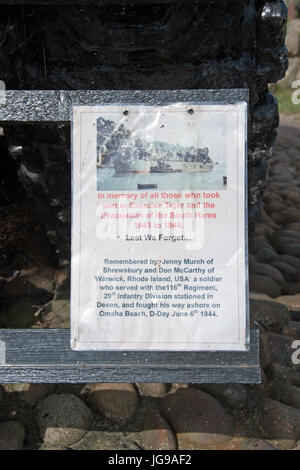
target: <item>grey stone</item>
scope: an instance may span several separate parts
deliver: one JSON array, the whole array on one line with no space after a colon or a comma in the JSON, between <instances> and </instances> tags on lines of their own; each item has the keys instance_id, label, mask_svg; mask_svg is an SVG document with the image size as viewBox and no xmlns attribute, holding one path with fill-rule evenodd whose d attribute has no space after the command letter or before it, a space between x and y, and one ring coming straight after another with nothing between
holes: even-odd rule
<instances>
[{"instance_id":1,"label":"grey stone","mask_svg":"<svg viewBox=\"0 0 300 470\"><path fill-rule=\"evenodd\" d=\"M278 450L277 448L265 440L252 438L250 439L245 439L241 441L240 446L240 450L255 450L259 451L272 450Z\"/></svg>"},{"instance_id":2,"label":"grey stone","mask_svg":"<svg viewBox=\"0 0 300 470\"><path fill-rule=\"evenodd\" d=\"M275 240L273 242L277 252L281 254L287 255L291 255L296 257L300 257L300 243L296 242L294 239L285 237L287 238L279 238ZM288 212L292 211L291 210L290 208Z\"/></svg>"},{"instance_id":3,"label":"grey stone","mask_svg":"<svg viewBox=\"0 0 300 470\"><path fill-rule=\"evenodd\" d=\"M295 268L299 271L300 269L300 259L296 257L289 255L278 255L277 257L272 260L273 261L281 261Z\"/></svg>"},{"instance_id":4,"label":"grey stone","mask_svg":"<svg viewBox=\"0 0 300 470\"><path fill-rule=\"evenodd\" d=\"M300 372L298 372L291 367L276 363L272 362L268 366L266 370L267 375L270 382L277 382L281 383L282 382L298 387L300 387Z\"/></svg>"},{"instance_id":5,"label":"grey stone","mask_svg":"<svg viewBox=\"0 0 300 470\"><path fill-rule=\"evenodd\" d=\"M117 432L109 430L108 431L98 430L91 430L79 441L70 447L74 450L135 450L139 450L139 448L125 433Z\"/></svg>"},{"instance_id":6,"label":"grey stone","mask_svg":"<svg viewBox=\"0 0 300 470\"><path fill-rule=\"evenodd\" d=\"M299 270L285 261L282 260L278 260L274 259L276 260L272 260L270 264L278 270L281 271L282 274L286 280L287 281L295 282L299 280Z\"/></svg>"},{"instance_id":7,"label":"grey stone","mask_svg":"<svg viewBox=\"0 0 300 470\"><path fill-rule=\"evenodd\" d=\"M290 311L299 312L300 312L300 293L296 293L295 295L286 295L276 298L276 301L281 303L287 307Z\"/></svg>"},{"instance_id":8,"label":"grey stone","mask_svg":"<svg viewBox=\"0 0 300 470\"><path fill-rule=\"evenodd\" d=\"M295 18L291 20L287 23L287 32L289 33L294 32L300 34L300 20L299 18Z\"/></svg>"},{"instance_id":9,"label":"grey stone","mask_svg":"<svg viewBox=\"0 0 300 470\"><path fill-rule=\"evenodd\" d=\"M291 337L298 340L299 338L300 340L300 323L296 321L292 321L283 329L282 333L283 335Z\"/></svg>"},{"instance_id":10,"label":"grey stone","mask_svg":"<svg viewBox=\"0 0 300 470\"><path fill-rule=\"evenodd\" d=\"M275 440L280 440L281 444L288 448L294 447L300 436L300 411L274 400L266 398L261 400L258 404L258 419L267 439L277 441Z\"/></svg>"},{"instance_id":11,"label":"grey stone","mask_svg":"<svg viewBox=\"0 0 300 470\"><path fill-rule=\"evenodd\" d=\"M267 278L267 277L256 274L252 275L250 275L249 283L250 289L251 291L256 292L263 293L273 298L279 297L280 296L282 291L280 286L275 282L271 279Z\"/></svg>"},{"instance_id":12,"label":"grey stone","mask_svg":"<svg viewBox=\"0 0 300 470\"><path fill-rule=\"evenodd\" d=\"M48 306L46 312L47 312L43 320L43 324L51 328L70 328L70 299L54 299Z\"/></svg>"},{"instance_id":13,"label":"grey stone","mask_svg":"<svg viewBox=\"0 0 300 470\"><path fill-rule=\"evenodd\" d=\"M61 446L55 446L44 444L43 443L39 450L43 451L63 451L70 450L69 448Z\"/></svg>"},{"instance_id":14,"label":"grey stone","mask_svg":"<svg viewBox=\"0 0 300 470\"><path fill-rule=\"evenodd\" d=\"M299 241L300 243L300 234L298 230L284 229L283 230L277 231L275 232L273 236L273 240L277 240L283 238L290 238L296 241ZM299 194L299 190L298 189L297 194Z\"/></svg>"},{"instance_id":15,"label":"grey stone","mask_svg":"<svg viewBox=\"0 0 300 470\"><path fill-rule=\"evenodd\" d=\"M54 393L56 385L52 384L38 384L22 383L17 384L2 384L3 389L8 393L16 393L20 399L29 405L34 406L40 401L50 394Z\"/></svg>"},{"instance_id":16,"label":"grey stone","mask_svg":"<svg viewBox=\"0 0 300 470\"><path fill-rule=\"evenodd\" d=\"M173 450L177 449L177 445L176 438L166 420L156 411L151 410L145 414L143 421L143 428L141 432L135 434L135 441L145 450Z\"/></svg>"},{"instance_id":17,"label":"grey stone","mask_svg":"<svg viewBox=\"0 0 300 470\"><path fill-rule=\"evenodd\" d=\"M177 434L179 449L196 449L200 447L219 445L223 444L232 439L233 433L232 425L222 405L214 398L202 391L191 388L182 388L173 393L168 394L162 399L161 410L163 415Z\"/></svg>"},{"instance_id":18,"label":"grey stone","mask_svg":"<svg viewBox=\"0 0 300 470\"><path fill-rule=\"evenodd\" d=\"M54 394L46 398L39 406L36 420L40 435L46 444L54 446L58 445L67 447L82 439L90 427L93 419L93 415L91 411L77 396L70 394Z\"/></svg>"},{"instance_id":19,"label":"grey stone","mask_svg":"<svg viewBox=\"0 0 300 470\"><path fill-rule=\"evenodd\" d=\"M288 325L289 319L290 317L288 309L282 304L271 299L267 299L258 294L250 294L250 313L252 322L257 322L265 328L270 331L276 332L280 332L284 327Z\"/></svg>"},{"instance_id":20,"label":"grey stone","mask_svg":"<svg viewBox=\"0 0 300 470\"><path fill-rule=\"evenodd\" d=\"M270 388L270 393L272 398L280 402L300 410L300 389L295 386L283 383L274 383Z\"/></svg>"},{"instance_id":21,"label":"grey stone","mask_svg":"<svg viewBox=\"0 0 300 470\"><path fill-rule=\"evenodd\" d=\"M292 355L294 351L292 348L292 344L294 339L287 336L280 334L270 333L261 334L262 341L266 341L266 345L269 357L269 361L268 362L272 361L284 365L292 365L291 362Z\"/></svg>"},{"instance_id":22,"label":"grey stone","mask_svg":"<svg viewBox=\"0 0 300 470\"><path fill-rule=\"evenodd\" d=\"M167 385L169 384L161 383L139 383L137 384L136 384L140 392L140 394L145 396L160 397L164 396L168 391L171 387Z\"/></svg>"},{"instance_id":23,"label":"grey stone","mask_svg":"<svg viewBox=\"0 0 300 470\"><path fill-rule=\"evenodd\" d=\"M13 302L8 308L3 316L4 316L5 320L5 326L9 328L28 328L32 326L40 317L38 311L41 306L38 301L33 299L27 298L23 298Z\"/></svg>"},{"instance_id":24,"label":"grey stone","mask_svg":"<svg viewBox=\"0 0 300 470\"><path fill-rule=\"evenodd\" d=\"M18 277L5 284L0 293L1 297L4 299L11 298L30 297L44 299L45 301L50 299L54 288L53 282L47 278L40 276L37 273L32 275L26 275Z\"/></svg>"},{"instance_id":25,"label":"grey stone","mask_svg":"<svg viewBox=\"0 0 300 470\"><path fill-rule=\"evenodd\" d=\"M133 418L138 408L139 401L138 399L138 395L135 388L132 384L123 383L100 383L98 384L87 384L82 392L94 410L115 422L120 423L124 423Z\"/></svg>"},{"instance_id":26,"label":"grey stone","mask_svg":"<svg viewBox=\"0 0 300 470\"><path fill-rule=\"evenodd\" d=\"M253 267L254 272L263 276L265 276L271 279L276 282L279 286L285 283L285 280L281 272L273 265L261 263L256 263Z\"/></svg>"},{"instance_id":27,"label":"grey stone","mask_svg":"<svg viewBox=\"0 0 300 470\"><path fill-rule=\"evenodd\" d=\"M299 33L295 32L288 32L286 38L286 45L288 49L289 53L290 56L294 57L298 55L299 51Z\"/></svg>"},{"instance_id":28,"label":"grey stone","mask_svg":"<svg viewBox=\"0 0 300 470\"><path fill-rule=\"evenodd\" d=\"M191 384L191 387L196 388L205 392L212 396L218 400L223 404L227 406L232 409L241 409L245 407L247 403L247 391L244 385L240 384Z\"/></svg>"},{"instance_id":29,"label":"grey stone","mask_svg":"<svg viewBox=\"0 0 300 470\"><path fill-rule=\"evenodd\" d=\"M258 252L257 256L257 260L262 263L268 263L277 257L277 254L275 250L269 247L264 247Z\"/></svg>"},{"instance_id":30,"label":"grey stone","mask_svg":"<svg viewBox=\"0 0 300 470\"><path fill-rule=\"evenodd\" d=\"M10 421L0 424L0 450L22 450L23 448L24 437L25 433L24 426L20 423L16 421Z\"/></svg>"}]
</instances>

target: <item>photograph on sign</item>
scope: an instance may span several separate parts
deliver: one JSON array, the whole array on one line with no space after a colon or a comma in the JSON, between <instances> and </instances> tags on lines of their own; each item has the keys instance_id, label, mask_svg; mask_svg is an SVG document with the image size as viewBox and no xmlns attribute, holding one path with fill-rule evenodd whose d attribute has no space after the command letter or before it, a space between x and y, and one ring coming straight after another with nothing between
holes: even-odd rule
<instances>
[{"instance_id":1,"label":"photograph on sign","mask_svg":"<svg viewBox=\"0 0 300 470\"><path fill-rule=\"evenodd\" d=\"M100 116L97 120L97 191L132 191L156 188L160 190L205 189L224 189L222 177L226 175L226 121L220 112L218 117L219 131L218 139L211 140L211 150L207 147L201 148L201 144L211 122L203 122L201 131L202 139L198 129L194 125L194 119L188 117L181 111L166 112L162 110L157 114L155 123L152 113L143 113L131 112L120 118L120 113L111 114L107 120ZM188 125L183 133L178 132L182 127ZM214 162L210 155L210 150L215 156ZM195 112L190 108L190 113Z\"/></svg>"},{"instance_id":2,"label":"photograph on sign","mask_svg":"<svg viewBox=\"0 0 300 470\"><path fill-rule=\"evenodd\" d=\"M233 104L211 103L175 103L168 105L102 105L73 107L72 176L73 211L72 218L71 346L74 350L231 351L248 350L248 313L246 251L246 140L247 102L237 102Z\"/></svg>"}]
</instances>

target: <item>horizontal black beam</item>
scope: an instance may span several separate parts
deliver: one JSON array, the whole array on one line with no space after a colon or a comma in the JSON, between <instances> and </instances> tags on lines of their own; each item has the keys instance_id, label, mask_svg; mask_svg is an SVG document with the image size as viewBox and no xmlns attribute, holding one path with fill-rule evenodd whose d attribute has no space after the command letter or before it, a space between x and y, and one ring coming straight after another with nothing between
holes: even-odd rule
<instances>
[{"instance_id":1,"label":"horizontal black beam","mask_svg":"<svg viewBox=\"0 0 300 470\"><path fill-rule=\"evenodd\" d=\"M66 329L53 330L49 329L22 329L18 330L0 330L0 383L17 383L21 382L42 383L118 382L152 382L215 383L260 383L261 375L259 364L259 335L257 331L251 331L251 349L246 352L173 352L119 351L99 352L91 351L79 352L70 350L70 331Z\"/></svg>"},{"instance_id":2,"label":"horizontal black beam","mask_svg":"<svg viewBox=\"0 0 300 470\"><path fill-rule=\"evenodd\" d=\"M81 105L94 106L98 104L134 104L165 105L169 103L180 102L201 102L210 103L215 102L225 104L232 104L238 101L248 101L249 94L247 89L235 89L205 90L200 90L128 90L124 91L119 90L103 91L83 90L85 91L45 90L34 91L22 90L13 90L1 91L1 97L3 93L4 104L0 105L0 122L8 121L27 122L62 122L71 120L71 110L73 105Z\"/></svg>"}]
</instances>

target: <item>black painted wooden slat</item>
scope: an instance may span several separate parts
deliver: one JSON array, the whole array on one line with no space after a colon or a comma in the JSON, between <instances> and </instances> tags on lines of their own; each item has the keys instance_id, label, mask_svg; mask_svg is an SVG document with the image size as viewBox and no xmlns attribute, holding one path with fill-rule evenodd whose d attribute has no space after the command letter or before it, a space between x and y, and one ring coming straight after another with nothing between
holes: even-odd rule
<instances>
[{"instance_id":1,"label":"black painted wooden slat","mask_svg":"<svg viewBox=\"0 0 300 470\"><path fill-rule=\"evenodd\" d=\"M92 351L76 352L70 349L70 331L66 329L53 330L49 329L34 329L28 330L0 330L0 383L19 382L57 382L68 383L113 381L120 382L180 382L215 383L259 383L261 378L259 363L259 336L257 331L251 331L251 349L246 352L157 352L134 351L126 352L119 351L99 352Z\"/></svg>"},{"instance_id":2,"label":"black painted wooden slat","mask_svg":"<svg viewBox=\"0 0 300 470\"><path fill-rule=\"evenodd\" d=\"M37 91L21 90L7 90L5 93L5 104L0 105L0 121L5 122L9 121L14 122L65 122L71 120L71 110L73 105L84 105L91 106L107 104L136 104L165 105L176 102L196 102L232 104L238 101L248 101L249 97L249 93L247 89L235 89L205 90L121 90L97 91L91 90L73 91L61 90L57 91L53 90L41 90Z\"/></svg>"}]
</instances>

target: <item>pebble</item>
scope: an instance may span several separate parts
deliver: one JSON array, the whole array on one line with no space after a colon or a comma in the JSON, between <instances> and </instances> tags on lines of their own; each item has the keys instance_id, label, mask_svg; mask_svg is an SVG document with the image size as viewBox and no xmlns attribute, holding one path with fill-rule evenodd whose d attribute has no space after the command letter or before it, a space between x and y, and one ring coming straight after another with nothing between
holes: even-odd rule
<instances>
[{"instance_id":1,"label":"pebble","mask_svg":"<svg viewBox=\"0 0 300 470\"><path fill-rule=\"evenodd\" d=\"M290 321L292 322L289 322L288 326L287 326L283 329L282 334L289 336L295 339L300 339L300 323L295 321Z\"/></svg>"},{"instance_id":2,"label":"pebble","mask_svg":"<svg viewBox=\"0 0 300 470\"><path fill-rule=\"evenodd\" d=\"M265 437L270 440L279 440L284 447L289 448L293 448L300 436L300 411L269 398L264 398L258 404L258 416L259 422L265 434Z\"/></svg>"},{"instance_id":3,"label":"pebble","mask_svg":"<svg viewBox=\"0 0 300 470\"><path fill-rule=\"evenodd\" d=\"M241 384L191 384L190 387L196 388L205 392L212 396L218 400L223 404L228 407L235 410L242 409L246 406L248 397L246 387Z\"/></svg>"},{"instance_id":4,"label":"pebble","mask_svg":"<svg viewBox=\"0 0 300 470\"><path fill-rule=\"evenodd\" d=\"M300 310L298 311L290 311L291 318L292 322L300 322Z\"/></svg>"},{"instance_id":5,"label":"pebble","mask_svg":"<svg viewBox=\"0 0 300 470\"><path fill-rule=\"evenodd\" d=\"M283 383L274 383L270 388L270 393L272 398L280 402L298 409L300 410L300 389L292 385L287 384Z\"/></svg>"},{"instance_id":6,"label":"pebble","mask_svg":"<svg viewBox=\"0 0 300 470\"><path fill-rule=\"evenodd\" d=\"M135 439L141 447L145 450L177 450L177 443L176 438L170 427L164 418L160 415L161 414L157 411L152 410L147 412L144 417L143 422L143 430L137 434L136 439Z\"/></svg>"},{"instance_id":7,"label":"pebble","mask_svg":"<svg viewBox=\"0 0 300 470\"><path fill-rule=\"evenodd\" d=\"M264 249L268 249L274 251L274 249L272 245L267 242L265 238L261 237L255 237L252 241L251 239L252 245L251 250L251 254L256 256Z\"/></svg>"},{"instance_id":8,"label":"pebble","mask_svg":"<svg viewBox=\"0 0 300 470\"><path fill-rule=\"evenodd\" d=\"M51 302L47 308L46 312L47 314L44 319L44 323L50 323L51 328L70 328L70 300L62 299L56 299Z\"/></svg>"},{"instance_id":9,"label":"pebble","mask_svg":"<svg viewBox=\"0 0 300 470\"><path fill-rule=\"evenodd\" d=\"M9 421L4 423L0 424L0 450L22 450L24 441L25 432L24 427L20 422L14 421Z\"/></svg>"},{"instance_id":10,"label":"pebble","mask_svg":"<svg viewBox=\"0 0 300 470\"><path fill-rule=\"evenodd\" d=\"M231 422L227 414L221 404L214 398L202 391L191 388L182 388L174 392L167 395L162 399L161 410L163 415L177 434L179 449L196 449L200 447L207 447L224 444L232 439L233 435L233 430Z\"/></svg>"},{"instance_id":11,"label":"pebble","mask_svg":"<svg viewBox=\"0 0 300 470\"><path fill-rule=\"evenodd\" d=\"M53 384L38 384L20 383L15 384L2 384L2 388L8 393L16 393L20 399L26 403L31 406L35 406L40 401L50 394L54 393L56 386Z\"/></svg>"},{"instance_id":12,"label":"pebble","mask_svg":"<svg viewBox=\"0 0 300 470\"><path fill-rule=\"evenodd\" d=\"M280 332L284 327L288 325L289 319L290 317L288 309L280 303L275 301L271 298L267 299L259 294L250 293L249 299L250 307L251 320L260 324L266 329L270 331L276 332Z\"/></svg>"},{"instance_id":13,"label":"pebble","mask_svg":"<svg viewBox=\"0 0 300 470\"><path fill-rule=\"evenodd\" d=\"M275 268L281 272L284 277L286 281L295 282L299 280L299 270L293 266L284 261L276 260L276 259L270 262L270 264ZM282 255L285 256L289 256L287 255Z\"/></svg>"},{"instance_id":14,"label":"pebble","mask_svg":"<svg viewBox=\"0 0 300 470\"><path fill-rule=\"evenodd\" d=\"M139 383L137 384L136 384L139 390L141 395L145 396L160 397L165 396L168 391L170 388L169 384L163 383Z\"/></svg>"},{"instance_id":15,"label":"pebble","mask_svg":"<svg viewBox=\"0 0 300 470\"><path fill-rule=\"evenodd\" d=\"M278 255L274 249L270 247L263 247L257 254L256 259L261 263L268 263L277 257Z\"/></svg>"},{"instance_id":16,"label":"pebble","mask_svg":"<svg viewBox=\"0 0 300 470\"><path fill-rule=\"evenodd\" d=\"M133 418L138 409L139 401L138 395L134 386L135 385L124 383L99 383L97 384L87 384L82 392L87 398L88 402L95 411L100 413L107 418L117 423L124 423Z\"/></svg>"},{"instance_id":17,"label":"pebble","mask_svg":"<svg viewBox=\"0 0 300 470\"><path fill-rule=\"evenodd\" d=\"M300 282L296 282L298 283L293 283L287 284L285 285L283 290L283 294L288 295L294 295L298 293L299 293L300 289Z\"/></svg>"},{"instance_id":18,"label":"pebble","mask_svg":"<svg viewBox=\"0 0 300 470\"><path fill-rule=\"evenodd\" d=\"M296 257L289 255L277 255L277 257L273 260L276 261L281 261L292 266L298 270L300 270L300 259Z\"/></svg>"},{"instance_id":19,"label":"pebble","mask_svg":"<svg viewBox=\"0 0 300 470\"><path fill-rule=\"evenodd\" d=\"M300 373L293 369L293 368L279 364L273 362L269 364L266 372L268 377L269 381L276 382L282 382L299 387L300 387Z\"/></svg>"},{"instance_id":20,"label":"pebble","mask_svg":"<svg viewBox=\"0 0 300 470\"><path fill-rule=\"evenodd\" d=\"M275 282L273 280L261 275L256 274L252 274L251 276L250 274L249 282L250 290L255 292L262 293L263 293L269 296L269 297L276 298L280 296L282 291L280 286Z\"/></svg>"},{"instance_id":21,"label":"pebble","mask_svg":"<svg viewBox=\"0 0 300 470\"><path fill-rule=\"evenodd\" d=\"M84 402L76 396L71 394L54 394L47 397L38 407L38 412L36 421L39 431L41 437L47 445L56 446L56 445L68 447L81 439L89 429L93 419L93 415L90 409L86 406Z\"/></svg>"},{"instance_id":22,"label":"pebble","mask_svg":"<svg viewBox=\"0 0 300 470\"><path fill-rule=\"evenodd\" d=\"M253 270L255 274L259 274L275 281L279 286L285 283L285 279L283 275L280 271L280 270L275 267L273 263L271 265L269 264L261 263L257 263L253 265Z\"/></svg>"},{"instance_id":23,"label":"pebble","mask_svg":"<svg viewBox=\"0 0 300 470\"><path fill-rule=\"evenodd\" d=\"M294 231L298 233L300 233L300 222L295 222L297 223L292 223L287 226L287 229L290 230Z\"/></svg>"},{"instance_id":24,"label":"pebble","mask_svg":"<svg viewBox=\"0 0 300 470\"><path fill-rule=\"evenodd\" d=\"M259 451L272 450L278 450L278 449L267 441L266 440L251 438L250 439L246 439L241 441L240 446L240 450L255 450Z\"/></svg>"},{"instance_id":25,"label":"pebble","mask_svg":"<svg viewBox=\"0 0 300 470\"><path fill-rule=\"evenodd\" d=\"M300 312L300 292L299 294L293 295L280 296L276 298L276 301L281 303L286 306L289 310L298 311Z\"/></svg>"},{"instance_id":26,"label":"pebble","mask_svg":"<svg viewBox=\"0 0 300 470\"><path fill-rule=\"evenodd\" d=\"M124 433L111 431L95 430L89 430L82 439L71 446L72 450L113 450L113 451L120 450L139 450L140 448Z\"/></svg>"},{"instance_id":27,"label":"pebble","mask_svg":"<svg viewBox=\"0 0 300 470\"><path fill-rule=\"evenodd\" d=\"M5 326L9 328L28 328L38 321L39 316L36 315L39 306L36 300L28 298L25 298L14 301L5 312Z\"/></svg>"},{"instance_id":28,"label":"pebble","mask_svg":"<svg viewBox=\"0 0 300 470\"><path fill-rule=\"evenodd\" d=\"M299 231L285 229L285 230L276 231L273 236L273 240L279 239L282 238L290 238L292 239L300 242L300 228ZM300 192L299 193L300 195Z\"/></svg>"},{"instance_id":29,"label":"pebble","mask_svg":"<svg viewBox=\"0 0 300 470\"><path fill-rule=\"evenodd\" d=\"M267 348L270 360L283 365L292 365L291 362L292 355L294 351L292 347L292 342L293 344L294 339L284 335L280 334L270 333L269 332L261 335L262 339L266 341Z\"/></svg>"},{"instance_id":30,"label":"pebble","mask_svg":"<svg viewBox=\"0 0 300 470\"><path fill-rule=\"evenodd\" d=\"M45 302L50 299L54 288L54 285L52 281L45 277L40 276L36 274L29 275L21 276L17 277L11 281L6 283L2 289L0 294L3 299L13 298L27 298L25 297L38 298L43 299Z\"/></svg>"},{"instance_id":31,"label":"pebble","mask_svg":"<svg viewBox=\"0 0 300 470\"><path fill-rule=\"evenodd\" d=\"M290 255L298 257L300 256L300 242L298 243L293 240L295 239L287 238L281 238L274 241L274 248L275 246L277 252L281 254L288 255Z\"/></svg>"}]
</instances>

